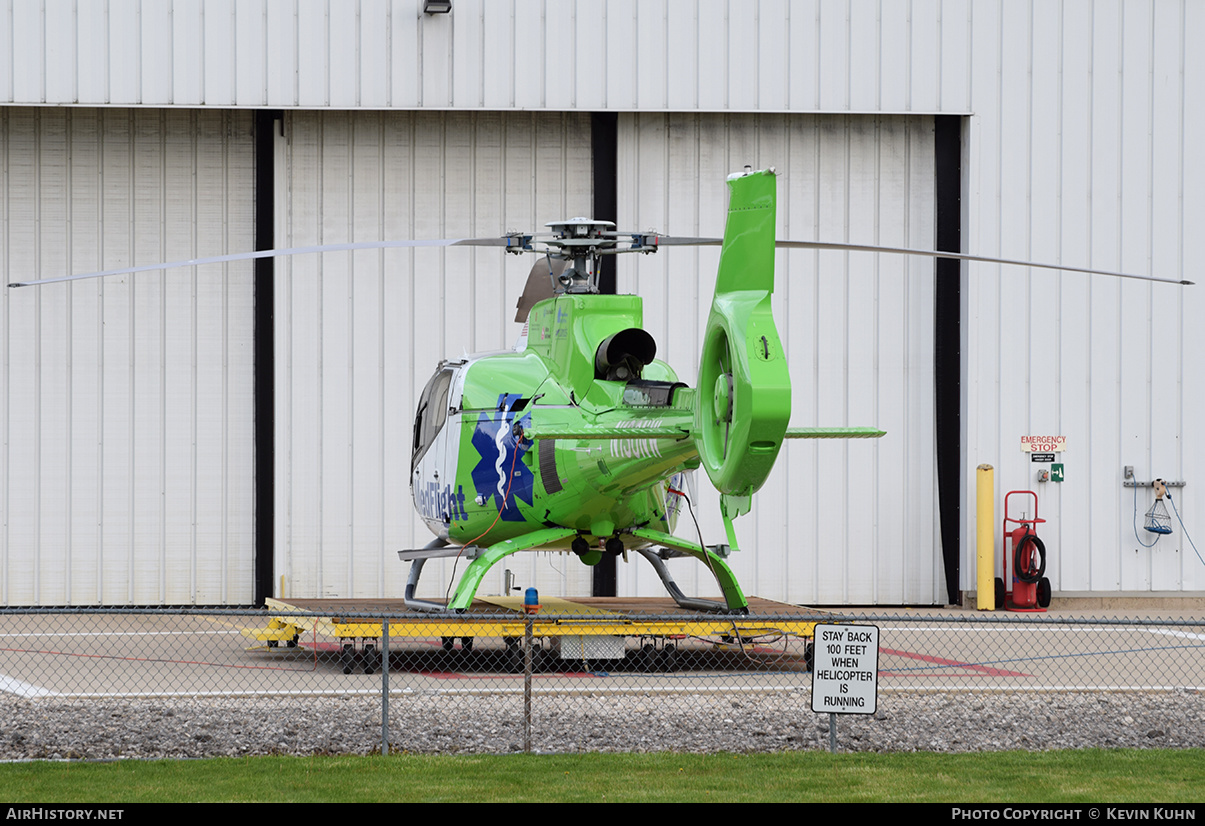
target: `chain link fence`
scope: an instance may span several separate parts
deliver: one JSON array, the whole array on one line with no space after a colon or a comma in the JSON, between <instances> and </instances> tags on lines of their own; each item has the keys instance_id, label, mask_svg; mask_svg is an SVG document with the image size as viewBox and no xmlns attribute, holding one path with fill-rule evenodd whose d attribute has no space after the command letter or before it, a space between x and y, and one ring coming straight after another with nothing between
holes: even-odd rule
<instances>
[{"instance_id":1,"label":"chain link fence","mask_svg":"<svg viewBox=\"0 0 1205 826\"><path fill-rule=\"evenodd\" d=\"M755 751L830 747L829 724L836 722L841 748L877 750L924 749L1041 748L1090 745L1205 746L1205 721L1198 693L1205 684L1205 623L1202 619L1095 617L954 611L838 615L805 611L744 617L682 614L506 612L448 616L358 607L353 610L199 610L8 609L0 612L0 701L6 721L0 736L0 759L199 756L255 753L687 751ZM880 629L877 712L833 718L811 712L812 637L816 623L872 624Z\"/></svg>"}]
</instances>

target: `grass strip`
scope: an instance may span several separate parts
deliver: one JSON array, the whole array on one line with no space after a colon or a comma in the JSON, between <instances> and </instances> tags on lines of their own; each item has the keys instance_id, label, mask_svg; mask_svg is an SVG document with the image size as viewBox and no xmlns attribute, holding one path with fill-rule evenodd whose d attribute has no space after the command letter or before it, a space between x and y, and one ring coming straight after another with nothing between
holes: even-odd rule
<instances>
[{"instance_id":1,"label":"grass strip","mask_svg":"<svg viewBox=\"0 0 1205 826\"><path fill-rule=\"evenodd\" d=\"M1200 750L1077 750L1071 751L952 754L831 754L820 752L757 754L709 754L439 755L260 757L173 761L35 762L0 765L0 799L13 803L264 802L853 802L1060 803L1193 802L1205 799L1205 754Z\"/></svg>"}]
</instances>

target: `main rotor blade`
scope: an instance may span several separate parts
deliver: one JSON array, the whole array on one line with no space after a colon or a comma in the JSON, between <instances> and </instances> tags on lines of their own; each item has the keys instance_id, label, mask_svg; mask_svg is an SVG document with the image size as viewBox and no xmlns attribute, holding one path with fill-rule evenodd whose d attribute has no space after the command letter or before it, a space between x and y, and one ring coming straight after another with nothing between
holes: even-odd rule
<instances>
[{"instance_id":1,"label":"main rotor blade","mask_svg":"<svg viewBox=\"0 0 1205 826\"><path fill-rule=\"evenodd\" d=\"M396 248L474 246L512 248L518 249L530 242L530 237L517 236L482 238L356 242L320 245L240 253L122 268L29 281L9 283L10 288L31 286L150 271L263 258L325 252ZM1128 273L1064 265L942 251L895 247L827 242L779 240L775 243L778 248L886 253L1029 267L1192 286L1192 281L1158 276ZM704 237L682 237L654 235L656 246L720 246L723 239Z\"/></svg>"},{"instance_id":2,"label":"main rotor blade","mask_svg":"<svg viewBox=\"0 0 1205 826\"><path fill-rule=\"evenodd\" d=\"M722 245L722 238L702 237L686 237L659 235L655 235L655 245L659 247L662 246L718 246Z\"/></svg>"},{"instance_id":3,"label":"main rotor blade","mask_svg":"<svg viewBox=\"0 0 1205 826\"><path fill-rule=\"evenodd\" d=\"M807 241L776 240L776 247L787 249L804 249L888 253L954 260L961 260L1055 270L1185 285L1193 285L1191 281L1152 275L1135 274L1064 265L942 251L871 245ZM706 237L680 237L655 235L656 247L671 246L720 246L723 239Z\"/></svg>"},{"instance_id":4,"label":"main rotor blade","mask_svg":"<svg viewBox=\"0 0 1205 826\"><path fill-rule=\"evenodd\" d=\"M847 251L857 251L900 254L927 257L1021 266L1133 279L1188 285L1195 282L1153 275L1136 274L1022 260L999 258L952 252L881 246L807 241L788 241L780 240L775 242L778 248Z\"/></svg>"},{"instance_id":5,"label":"main rotor blade","mask_svg":"<svg viewBox=\"0 0 1205 826\"><path fill-rule=\"evenodd\" d=\"M8 283L9 288L31 286L134 273L253 259L326 252L391 248L471 246L484 246L507 247L520 245L520 239L511 236L489 238L383 241L342 243L267 250L223 255L172 262L144 265L23 282Z\"/></svg>"}]
</instances>

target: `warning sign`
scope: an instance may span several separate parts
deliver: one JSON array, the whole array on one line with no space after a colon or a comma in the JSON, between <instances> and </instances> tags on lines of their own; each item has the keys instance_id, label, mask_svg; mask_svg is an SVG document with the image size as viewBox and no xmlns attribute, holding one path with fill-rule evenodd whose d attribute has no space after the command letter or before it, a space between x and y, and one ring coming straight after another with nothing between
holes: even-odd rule
<instances>
[{"instance_id":1,"label":"warning sign","mask_svg":"<svg viewBox=\"0 0 1205 826\"><path fill-rule=\"evenodd\" d=\"M1052 436L1033 435L1021 437L1021 451L1027 453L1050 453L1066 451L1067 438L1063 436Z\"/></svg>"},{"instance_id":2,"label":"warning sign","mask_svg":"<svg viewBox=\"0 0 1205 826\"><path fill-rule=\"evenodd\" d=\"M812 711L818 713L874 714L877 703L879 628L874 626L816 624L815 629L812 692Z\"/></svg>"}]
</instances>

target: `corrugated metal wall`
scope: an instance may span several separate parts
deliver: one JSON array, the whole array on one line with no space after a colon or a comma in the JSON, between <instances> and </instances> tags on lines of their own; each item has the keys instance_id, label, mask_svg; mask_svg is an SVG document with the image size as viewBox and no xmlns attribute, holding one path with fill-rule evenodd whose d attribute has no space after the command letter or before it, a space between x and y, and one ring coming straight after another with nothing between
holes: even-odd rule
<instances>
[{"instance_id":1,"label":"corrugated metal wall","mask_svg":"<svg viewBox=\"0 0 1205 826\"><path fill-rule=\"evenodd\" d=\"M1201 548L1202 440L1194 423L1205 398L1203 290L974 265L965 295L965 475L971 487L963 501L974 501L974 467L983 462L997 467L997 517L1002 519L1003 491L1037 488L1050 560L1048 574L1056 591L1133 592L1205 590L1205 564L1194 554L1179 524L1153 548L1140 524L1154 496L1122 487L1123 466L1133 464L1137 477L1188 480L1172 493L1185 522ZM1196 148L1205 142L1205 60L1195 46L1205 32L1205 4L1167 1L975 4L971 72L974 78L966 182L968 193L965 245L976 251L1197 280L1189 240L1205 219L1205 164ZM1020 436L1052 433L1068 437L1065 483L1036 485L1033 466L1020 451ZM964 546L971 554L975 535L973 512L964 533ZM963 584L975 588L970 563Z\"/></svg>"},{"instance_id":2,"label":"corrugated metal wall","mask_svg":"<svg viewBox=\"0 0 1205 826\"><path fill-rule=\"evenodd\" d=\"M17 103L171 106L372 107L645 112L834 112L966 114L962 244L971 251L1193 277L1186 247L1192 228L1205 222L1205 163L1193 149L1205 139L1205 59L1191 48L1205 36L1205 5L1189 0L910 0L757 0L457 1L451 15L423 16L418 0L360 0L356 4L215 0L151 4L115 0L101 5L50 0L0 7L0 100ZM1177 501L1192 530L1202 445L1190 423L1205 394L1195 362L1204 350L1200 288L1149 287L968 265L964 299L964 487L981 461L998 466L1001 489L1031 486L1032 470L1015 447L1024 431L1059 430L1070 438L1066 483L1044 487L1055 590L1133 591L1205 589L1205 567L1189 554L1180 530L1150 551L1140 548L1132 526L1133 492L1121 487L1121 466L1132 463L1141 478L1158 475L1189 480ZM974 514L963 511L964 587L973 588Z\"/></svg>"},{"instance_id":3,"label":"corrugated metal wall","mask_svg":"<svg viewBox=\"0 0 1205 826\"><path fill-rule=\"evenodd\" d=\"M184 0L154 3L120 0L98 3L47 0L39 4L15 2L0 9L0 51L13 57L0 63L0 100L26 104L61 102L102 105L378 108L535 109L559 110L965 112L969 107L971 0L844 2L809 0L455 0L451 14L423 15L422 0Z\"/></svg>"},{"instance_id":4,"label":"corrugated metal wall","mask_svg":"<svg viewBox=\"0 0 1205 826\"><path fill-rule=\"evenodd\" d=\"M201 267L11 290L0 295L0 398L1 467L0 600L5 604L246 604L252 597L253 521L252 281L250 263ZM1 108L0 118L3 176L0 180L0 260L6 282L252 249L254 162L250 112Z\"/></svg>"},{"instance_id":5,"label":"corrugated metal wall","mask_svg":"<svg viewBox=\"0 0 1205 826\"><path fill-rule=\"evenodd\" d=\"M512 308L531 262L487 251L421 249L287 258L278 263L278 544L277 569L290 596L385 596L401 592L406 571L393 552L429 539L412 514L407 479L413 402L439 359L513 344ZM939 579L933 492L932 266L929 262L783 253L777 309L795 368L796 424L878 423L892 433L882 444L795 445L739 529L751 551L735 560L748 592L797 602L932 602ZM495 235L507 228L540 226L554 216L588 213L591 195L588 121L575 115L289 114L281 147L283 209L278 244L290 246L355 240ZM927 246L933 235L933 137L931 118L633 115L619 119L620 224L680 234L722 234L727 197L725 176L746 162L780 167L780 221L784 237L841 237L856 241ZM660 354L692 382L716 265L715 251L668 250L652 258L620 258L619 289L644 296L646 325L658 340ZM569 595L590 593L589 570L568 557L524 555L508 561L522 581ZM623 593L661 594L664 588L639 559L621 568ZM697 565L683 565L680 580L699 594L715 591ZM701 513L708 543L724 535L708 493ZM452 565L428 565L426 592L441 593ZM915 537L906 550L877 536L905 534Z\"/></svg>"},{"instance_id":6,"label":"corrugated metal wall","mask_svg":"<svg viewBox=\"0 0 1205 826\"><path fill-rule=\"evenodd\" d=\"M277 570L285 596L385 597L402 594L409 566L397 560L396 550L424 546L432 537L415 515L409 485L413 414L419 394L441 359L511 347L520 332L513 310L534 259L507 255L496 249L421 249L296 256L277 261ZM395 113L289 113L278 146L277 245L292 246L364 240L498 236L513 228L540 230L547 221L590 213L592 200L589 116L549 114ZM590 569L558 555L523 554L492 572L481 593L500 593L503 566L514 569L522 581L558 594L590 594ZM451 560L429 563L422 582L425 595L442 595L453 570Z\"/></svg>"},{"instance_id":7,"label":"corrugated metal wall","mask_svg":"<svg viewBox=\"0 0 1205 826\"><path fill-rule=\"evenodd\" d=\"M738 538L746 549L731 560L747 593L780 600L826 604L931 603L941 594L933 418L933 264L922 259L853 254L780 252L776 266L775 316L788 351L793 386L792 423L799 426L878 425L889 433L879 441L789 443L770 479L755 498L752 515L737 520ZM722 235L727 204L726 175L747 165L778 168L779 238L844 240L855 243L932 247L934 232L934 143L932 118L918 117L647 114L620 116L620 219L624 227L655 227L672 235ZM646 328L655 335L660 355L693 384L718 261L717 249L669 249L654 256L620 261L619 290L644 296ZM724 541L717 497L700 470L701 523L706 543ZM628 592L657 595L662 587L649 568L638 563L621 570ZM699 564L685 561L674 575L690 593L716 593L716 587ZM689 537L695 528L684 518L678 533Z\"/></svg>"}]
</instances>

